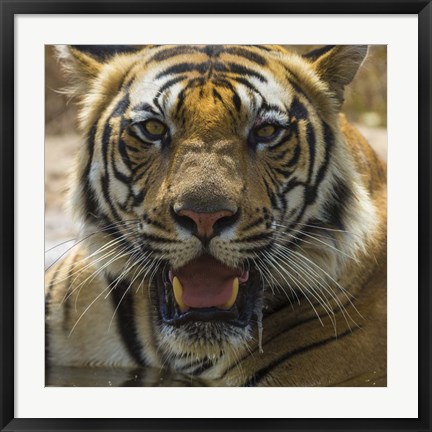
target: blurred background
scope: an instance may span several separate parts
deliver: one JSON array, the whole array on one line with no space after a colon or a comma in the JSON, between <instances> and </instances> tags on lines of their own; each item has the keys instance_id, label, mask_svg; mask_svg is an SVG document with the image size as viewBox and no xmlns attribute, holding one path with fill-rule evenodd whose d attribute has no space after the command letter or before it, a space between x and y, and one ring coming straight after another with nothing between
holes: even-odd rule
<instances>
[{"instance_id":1,"label":"blurred background","mask_svg":"<svg viewBox=\"0 0 432 432\"><path fill-rule=\"evenodd\" d=\"M67 189L67 177L73 165L73 161L81 144L80 138L77 131L76 114L76 107L61 91L67 83L55 56L53 46L45 46L45 212L45 251L51 249L46 255L46 265L48 265L72 245L74 241L62 243L75 238L77 233L77 228L65 210L64 205ZM343 109L349 120L355 124L374 147L382 158L386 160L387 150L387 46L379 46L371 46L367 57L359 72L352 83L347 87ZM302 53L306 52L318 47L320 45L295 45L290 47Z\"/></svg>"}]
</instances>

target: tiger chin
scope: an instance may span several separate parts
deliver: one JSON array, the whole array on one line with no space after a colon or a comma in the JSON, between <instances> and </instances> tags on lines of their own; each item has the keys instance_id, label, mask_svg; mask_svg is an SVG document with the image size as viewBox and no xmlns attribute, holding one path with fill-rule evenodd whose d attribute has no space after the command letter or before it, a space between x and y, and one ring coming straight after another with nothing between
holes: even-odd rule
<instances>
[{"instance_id":1,"label":"tiger chin","mask_svg":"<svg viewBox=\"0 0 432 432\"><path fill-rule=\"evenodd\" d=\"M371 384L385 385L386 367L386 167L362 136L341 115L345 87L351 82L367 54L367 46L327 46L302 55L280 46L83 46L57 46L58 56L70 80L69 94L79 102L79 124L84 137L71 178L70 207L82 227L79 242L46 273L46 348L48 365L161 368L201 379L212 385L246 386L314 386L351 385L358 376Z\"/></svg>"}]
</instances>

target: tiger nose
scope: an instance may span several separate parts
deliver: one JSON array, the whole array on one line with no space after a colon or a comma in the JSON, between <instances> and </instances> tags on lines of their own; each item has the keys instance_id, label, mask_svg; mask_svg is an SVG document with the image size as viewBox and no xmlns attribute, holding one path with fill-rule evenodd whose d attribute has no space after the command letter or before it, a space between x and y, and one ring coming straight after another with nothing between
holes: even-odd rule
<instances>
[{"instance_id":1,"label":"tiger nose","mask_svg":"<svg viewBox=\"0 0 432 432\"><path fill-rule=\"evenodd\" d=\"M209 240L219 233L224 228L226 228L234 224L237 219L236 212L229 210L221 210L213 212L199 212L188 209L183 209L175 213L181 218L176 219L183 227L187 228L203 241Z\"/></svg>"}]
</instances>

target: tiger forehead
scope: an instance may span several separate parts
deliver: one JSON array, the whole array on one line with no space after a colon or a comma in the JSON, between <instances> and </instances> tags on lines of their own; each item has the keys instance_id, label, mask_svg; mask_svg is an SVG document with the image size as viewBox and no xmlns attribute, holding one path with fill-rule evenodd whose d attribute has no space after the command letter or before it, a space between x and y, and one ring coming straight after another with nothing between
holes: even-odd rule
<instances>
[{"instance_id":1,"label":"tiger forehead","mask_svg":"<svg viewBox=\"0 0 432 432\"><path fill-rule=\"evenodd\" d=\"M263 66L268 62L266 57L270 49L263 46L243 45L168 45L154 48L153 49L148 58L148 62L159 62L165 60L172 59L181 55L194 56L198 56L200 55L205 58L212 59L222 58L225 56L233 56L249 60Z\"/></svg>"},{"instance_id":2,"label":"tiger forehead","mask_svg":"<svg viewBox=\"0 0 432 432\"><path fill-rule=\"evenodd\" d=\"M241 46L175 46L161 49L155 53L150 50L146 57L141 59L140 64L135 67L131 85L131 100L134 106L144 102L150 103L157 111L179 117L193 105L197 116L204 113L219 116L228 115L230 110L238 113L244 108L252 113L270 101L282 111L289 102L289 93L286 78L288 73L277 60L266 52L260 53L258 49Z\"/></svg>"},{"instance_id":3,"label":"tiger forehead","mask_svg":"<svg viewBox=\"0 0 432 432\"><path fill-rule=\"evenodd\" d=\"M160 77L166 74L181 73L194 73L206 75L209 78L222 73L232 73L253 74L260 79L265 81L265 77L256 72L260 68L265 68L270 69L276 64L275 57L257 47L228 45L230 46L216 45L198 46L180 45L165 47L154 52L150 49L144 59L144 67L162 66L163 69L158 76Z\"/></svg>"}]
</instances>

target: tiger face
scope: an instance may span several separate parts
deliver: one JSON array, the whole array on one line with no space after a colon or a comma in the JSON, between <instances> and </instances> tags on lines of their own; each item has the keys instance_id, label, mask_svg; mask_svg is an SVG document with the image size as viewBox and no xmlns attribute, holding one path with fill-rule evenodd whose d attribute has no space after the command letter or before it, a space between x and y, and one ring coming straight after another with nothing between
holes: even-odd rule
<instances>
[{"instance_id":1,"label":"tiger face","mask_svg":"<svg viewBox=\"0 0 432 432\"><path fill-rule=\"evenodd\" d=\"M356 175L351 158L342 142L338 117L344 86L351 81L368 50L363 46L328 47L303 57L279 47L259 46L151 46L109 56L95 54L83 47L64 48L61 54L69 68L76 72L76 91L81 99L81 126L87 136L87 146L82 150L73 190L73 206L85 226L83 235L92 234L88 246L92 253L98 253L109 245L115 245L114 253L98 258L98 265L112 291L126 281L123 297L128 293L148 297L148 310L138 312L152 317L157 342L172 357L190 355L211 359L247 345L265 310L305 294L302 287L315 279L313 266L308 280L303 279L289 267L301 252L307 260L314 260L318 249L330 278L335 279L344 257L318 247L320 240L312 235L314 227L331 227L334 231L349 228L357 234L344 254L354 254L362 245L356 240L373 228L373 211ZM328 298L323 290L310 296ZM329 229L327 241L336 241ZM367 214L361 224L356 223Z\"/></svg>"}]
</instances>

